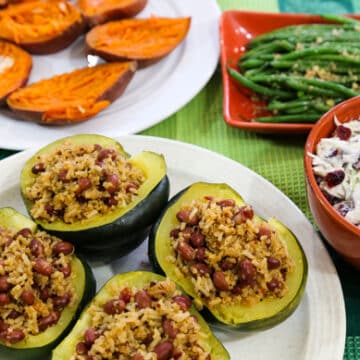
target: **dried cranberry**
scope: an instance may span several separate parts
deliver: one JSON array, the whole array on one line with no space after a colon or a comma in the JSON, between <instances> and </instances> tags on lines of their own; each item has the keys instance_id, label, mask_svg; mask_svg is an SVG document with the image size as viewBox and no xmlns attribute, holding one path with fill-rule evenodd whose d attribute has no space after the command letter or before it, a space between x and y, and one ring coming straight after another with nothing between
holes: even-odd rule
<instances>
[{"instance_id":1,"label":"dried cranberry","mask_svg":"<svg viewBox=\"0 0 360 360\"><path fill-rule=\"evenodd\" d=\"M334 207L339 214L344 217L346 216L349 211L353 208L353 204L350 202L342 202L340 203L335 205Z\"/></svg>"},{"instance_id":2,"label":"dried cranberry","mask_svg":"<svg viewBox=\"0 0 360 360\"><path fill-rule=\"evenodd\" d=\"M339 125L336 129L336 135L342 140L348 140L351 136L352 133L350 128L343 126L344 125Z\"/></svg>"},{"instance_id":3,"label":"dried cranberry","mask_svg":"<svg viewBox=\"0 0 360 360\"><path fill-rule=\"evenodd\" d=\"M352 168L355 170L360 170L360 157L356 160L358 161L356 161L352 164Z\"/></svg>"},{"instance_id":4,"label":"dried cranberry","mask_svg":"<svg viewBox=\"0 0 360 360\"><path fill-rule=\"evenodd\" d=\"M335 170L327 173L324 179L326 183L329 187L333 187L340 184L344 179L345 177L345 173L344 171L340 169L341 170Z\"/></svg>"},{"instance_id":5,"label":"dried cranberry","mask_svg":"<svg viewBox=\"0 0 360 360\"><path fill-rule=\"evenodd\" d=\"M324 190L322 190L322 192L325 197L329 202L332 205L334 205L340 202L341 200L341 199L330 194Z\"/></svg>"}]
</instances>

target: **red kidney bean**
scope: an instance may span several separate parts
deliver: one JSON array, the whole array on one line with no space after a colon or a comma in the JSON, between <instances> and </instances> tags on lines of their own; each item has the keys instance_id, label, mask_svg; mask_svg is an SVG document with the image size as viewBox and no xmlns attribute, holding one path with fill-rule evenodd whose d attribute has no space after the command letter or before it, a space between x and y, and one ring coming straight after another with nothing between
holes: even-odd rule
<instances>
[{"instance_id":1,"label":"red kidney bean","mask_svg":"<svg viewBox=\"0 0 360 360\"><path fill-rule=\"evenodd\" d=\"M111 206L116 206L118 204L118 200L117 199L113 197L108 197L110 198L105 198L104 201L106 205Z\"/></svg>"},{"instance_id":2,"label":"red kidney bean","mask_svg":"<svg viewBox=\"0 0 360 360\"><path fill-rule=\"evenodd\" d=\"M97 158L98 161L102 161L106 158L110 156L112 160L115 160L116 158L115 150L113 149L108 148L104 148L99 151Z\"/></svg>"},{"instance_id":3,"label":"red kidney bean","mask_svg":"<svg viewBox=\"0 0 360 360\"><path fill-rule=\"evenodd\" d=\"M281 274L284 281L286 281L287 273L288 269L287 271L287 268L282 268L280 271Z\"/></svg>"},{"instance_id":4,"label":"red kidney bean","mask_svg":"<svg viewBox=\"0 0 360 360\"><path fill-rule=\"evenodd\" d=\"M272 233L272 230L266 225L261 225L259 228L258 237L261 238L263 236L267 237L265 238L270 238Z\"/></svg>"},{"instance_id":5,"label":"red kidney bean","mask_svg":"<svg viewBox=\"0 0 360 360\"><path fill-rule=\"evenodd\" d=\"M144 360L143 354L142 356L140 353L137 353L135 354L131 357L131 360Z\"/></svg>"},{"instance_id":6,"label":"red kidney bean","mask_svg":"<svg viewBox=\"0 0 360 360\"><path fill-rule=\"evenodd\" d=\"M88 347L92 347L91 346L99 336L99 335L94 328L91 327L85 331L84 338L85 343Z\"/></svg>"},{"instance_id":7,"label":"red kidney bean","mask_svg":"<svg viewBox=\"0 0 360 360\"><path fill-rule=\"evenodd\" d=\"M45 167L44 163L40 162L38 163L36 163L31 169L32 173L36 175L37 174L41 172L45 171Z\"/></svg>"},{"instance_id":8,"label":"red kidney bean","mask_svg":"<svg viewBox=\"0 0 360 360\"><path fill-rule=\"evenodd\" d=\"M180 242L177 247L177 250L180 256L186 261L191 261L195 259L195 254L196 256L195 250L188 244L184 242Z\"/></svg>"},{"instance_id":9,"label":"red kidney bean","mask_svg":"<svg viewBox=\"0 0 360 360\"><path fill-rule=\"evenodd\" d=\"M99 144L94 144L93 148L93 152L97 151L98 153L102 148L103 147Z\"/></svg>"},{"instance_id":10,"label":"red kidney bean","mask_svg":"<svg viewBox=\"0 0 360 360\"><path fill-rule=\"evenodd\" d=\"M111 299L103 305L103 308L106 313L110 315L112 315L120 313L125 309L126 305L126 304L123 300L117 299Z\"/></svg>"},{"instance_id":11,"label":"red kidney bean","mask_svg":"<svg viewBox=\"0 0 360 360\"><path fill-rule=\"evenodd\" d=\"M267 256L267 267L270 271L271 270L279 268L281 263L280 260L274 257L269 256L268 258Z\"/></svg>"},{"instance_id":12,"label":"red kidney bean","mask_svg":"<svg viewBox=\"0 0 360 360\"><path fill-rule=\"evenodd\" d=\"M239 283L235 285L232 290L231 289L232 294L237 295L241 295L243 287L244 287L244 285L240 283Z\"/></svg>"},{"instance_id":13,"label":"red kidney bean","mask_svg":"<svg viewBox=\"0 0 360 360\"><path fill-rule=\"evenodd\" d=\"M135 295L135 300L138 306L138 308L142 308L151 307L152 301L152 300L149 294L144 290L139 290Z\"/></svg>"},{"instance_id":14,"label":"red kidney bean","mask_svg":"<svg viewBox=\"0 0 360 360\"><path fill-rule=\"evenodd\" d=\"M110 174L106 177L105 181L112 184L111 185L110 187L107 187L107 191L111 194L112 194L119 190L119 179L118 175L114 174Z\"/></svg>"},{"instance_id":15,"label":"red kidney bean","mask_svg":"<svg viewBox=\"0 0 360 360\"><path fill-rule=\"evenodd\" d=\"M216 204L222 207L234 207L235 205L235 201L231 199L226 199L218 201L217 200Z\"/></svg>"},{"instance_id":16,"label":"red kidney bean","mask_svg":"<svg viewBox=\"0 0 360 360\"><path fill-rule=\"evenodd\" d=\"M0 293L0 306L4 306L9 304L11 301L10 295L7 293Z\"/></svg>"},{"instance_id":17,"label":"red kidney bean","mask_svg":"<svg viewBox=\"0 0 360 360\"><path fill-rule=\"evenodd\" d=\"M66 278L70 276L72 272L71 264L69 263L68 263L64 266L62 266L58 267L58 270L63 273L64 277Z\"/></svg>"},{"instance_id":18,"label":"red kidney bean","mask_svg":"<svg viewBox=\"0 0 360 360\"><path fill-rule=\"evenodd\" d=\"M167 334L169 338L174 339L177 335L179 331L179 330L174 327L173 325L173 321L171 319L165 318L162 323L163 329L165 333L166 334Z\"/></svg>"},{"instance_id":19,"label":"red kidney bean","mask_svg":"<svg viewBox=\"0 0 360 360\"><path fill-rule=\"evenodd\" d=\"M173 297L173 301L176 303L177 303L181 310L185 312L186 311L189 309L192 303L192 302L189 297L181 295Z\"/></svg>"},{"instance_id":20,"label":"red kidney bean","mask_svg":"<svg viewBox=\"0 0 360 360\"><path fill-rule=\"evenodd\" d=\"M253 209L249 206L246 205L246 206L241 207L238 212L234 215L233 220L235 224L240 224L244 222L249 219L250 220L253 218L254 214Z\"/></svg>"},{"instance_id":21,"label":"red kidney bean","mask_svg":"<svg viewBox=\"0 0 360 360\"><path fill-rule=\"evenodd\" d=\"M138 188L138 186L136 184L130 183L128 184L127 185L125 189L127 193L131 192L135 193Z\"/></svg>"},{"instance_id":22,"label":"red kidney bean","mask_svg":"<svg viewBox=\"0 0 360 360\"><path fill-rule=\"evenodd\" d=\"M198 215L196 214L195 213L192 217L191 215L191 211L189 210L180 210L176 215L177 219L181 222L183 222L190 225L196 225L199 223L200 219Z\"/></svg>"},{"instance_id":23,"label":"red kidney bean","mask_svg":"<svg viewBox=\"0 0 360 360\"><path fill-rule=\"evenodd\" d=\"M0 276L0 292L5 292L9 290L11 286L11 285L8 281L8 277L7 275L4 275Z\"/></svg>"},{"instance_id":24,"label":"red kidney bean","mask_svg":"<svg viewBox=\"0 0 360 360\"><path fill-rule=\"evenodd\" d=\"M12 309L9 314L8 313L7 319L15 319L19 317L22 314L14 309Z\"/></svg>"},{"instance_id":25,"label":"red kidney bean","mask_svg":"<svg viewBox=\"0 0 360 360\"><path fill-rule=\"evenodd\" d=\"M192 226L188 226L188 224L181 232L182 236L184 240L184 241L188 243L194 231Z\"/></svg>"},{"instance_id":26,"label":"red kidney bean","mask_svg":"<svg viewBox=\"0 0 360 360\"><path fill-rule=\"evenodd\" d=\"M39 240L34 238L30 241L29 246L31 252L33 256L38 257L42 256L44 252L44 248L42 244Z\"/></svg>"},{"instance_id":27,"label":"red kidney bean","mask_svg":"<svg viewBox=\"0 0 360 360\"><path fill-rule=\"evenodd\" d=\"M172 343L169 341L162 341L164 342L160 342L158 345L157 344L153 350L153 352L157 355L157 359L160 360L168 360L170 359L174 348Z\"/></svg>"},{"instance_id":28,"label":"red kidney bean","mask_svg":"<svg viewBox=\"0 0 360 360\"><path fill-rule=\"evenodd\" d=\"M153 340L153 335L149 333L150 334L147 334L145 338L144 338L142 342L147 346L150 345L150 344Z\"/></svg>"},{"instance_id":29,"label":"red kidney bean","mask_svg":"<svg viewBox=\"0 0 360 360\"><path fill-rule=\"evenodd\" d=\"M177 239L179 237L180 229L176 228L174 230L173 228L170 232L170 237L174 237L172 238Z\"/></svg>"},{"instance_id":30,"label":"red kidney bean","mask_svg":"<svg viewBox=\"0 0 360 360\"><path fill-rule=\"evenodd\" d=\"M64 293L64 295L60 296L56 296L52 297L52 301L55 308L57 308L57 309L66 307L66 305L68 305L71 299L71 295L68 293Z\"/></svg>"},{"instance_id":31,"label":"red kidney bean","mask_svg":"<svg viewBox=\"0 0 360 360\"><path fill-rule=\"evenodd\" d=\"M35 295L33 291L28 289L24 289L22 292L20 297L21 297L22 302L26 305L33 305L35 301Z\"/></svg>"},{"instance_id":32,"label":"red kidney bean","mask_svg":"<svg viewBox=\"0 0 360 360\"><path fill-rule=\"evenodd\" d=\"M181 357L183 353L180 349L174 349L172 354L172 358L176 360L177 359Z\"/></svg>"},{"instance_id":33,"label":"red kidney bean","mask_svg":"<svg viewBox=\"0 0 360 360\"><path fill-rule=\"evenodd\" d=\"M120 300L122 300L127 304L131 300L132 294L131 289L127 288L123 288L125 289L121 290L119 297Z\"/></svg>"},{"instance_id":34,"label":"red kidney bean","mask_svg":"<svg viewBox=\"0 0 360 360\"><path fill-rule=\"evenodd\" d=\"M221 269L225 271L234 269L236 265L236 262L231 261L229 258L225 257L226 258L223 258L220 264Z\"/></svg>"},{"instance_id":35,"label":"red kidney bean","mask_svg":"<svg viewBox=\"0 0 360 360\"><path fill-rule=\"evenodd\" d=\"M6 332L8 330L9 326L9 325L4 322L4 321L0 319L0 332Z\"/></svg>"},{"instance_id":36,"label":"red kidney bean","mask_svg":"<svg viewBox=\"0 0 360 360\"><path fill-rule=\"evenodd\" d=\"M282 285L277 279L273 278L273 279L266 283L268 289L272 292L279 288L281 288Z\"/></svg>"},{"instance_id":37,"label":"red kidney bean","mask_svg":"<svg viewBox=\"0 0 360 360\"><path fill-rule=\"evenodd\" d=\"M196 248L202 247L205 243L205 236L198 230L199 231L194 231L191 236L190 239L191 244Z\"/></svg>"},{"instance_id":38,"label":"red kidney bean","mask_svg":"<svg viewBox=\"0 0 360 360\"><path fill-rule=\"evenodd\" d=\"M58 312L51 312L48 316L39 318L38 321L38 326L41 332L42 331L43 331L49 327L54 325L58 322L60 315Z\"/></svg>"},{"instance_id":39,"label":"red kidney bean","mask_svg":"<svg viewBox=\"0 0 360 360\"><path fill-rule=\"evenodd\" d=\"M72 243L64 241L62 241L55 243L52 247L52 253L56 255L58 255L61 253L65 254L63 255L68 255L73 253L74 251L74 247Z\"/></svg>"},{"instance_id":40,"label":"red kidney bean","mask_svg":"<svg viewBox=\"0 0 360 360\"><path fill-rule=\"evenodd\" d=\"M49 216L53 215L55 212L54 208L50 203L46 203L44 207L46 211Z\"/></svg>"},{"instance_id":41,"label":"red kidney bean","mask_svg":"<svg viewBox=\"0 0 360 360\"><path fill-rule=\"evenodd\" d=\"M76 353L80 355L84 355L87 354L88 350L86 345L85 342L78 342L76 346Z\"/></svg>"},{"instance_id":42,"label":"red kidney bean","mask_svg":"<svg viewBox=\"0 0 360 360\"><path fill-rule=\"evenodd\" d=\"M24 333L21 329L15 328L10 332L8 332L6 337L7 341L11 343L11 344L15 344L15 343L19 342L25 338L25 334Z\"/></svg>"},{"instance_id":43,"label":"red kidney bean","mask_svg":"<svg viewBox=\"0 0 360 360\"><path fill-rule=\"evenodd\" d=\"M205 276L207 274L211 274L211 268L205 264L203 263L195 263L191 265L191 269L195 272L196 272L201 276Z\"/></svg>"},{"instance_id":44,"label":"red kidney bean","mask_svg":"<svg viewBox=\"0 0 360 360\"><path fill-rule=\"evenodd\" d=\"M30 237L31 235L32 237L32 231L28 228L24 228L20 230L16 233L15 237L20 236L20 235L26 238Z\"/></svg>"},{"instance_id":45,"label":"red kidney bean","mask_svg":"<svg viewBox=\"0 0 360 360\"><path fill-rule=\"evenodd\" d=\"M229 285L226 279L224 272L220 271L215 271L213 274L212 278L214 285L218 290L225 291L229 290Z\"/></svg>"},{"instance_id":46,"label":"red kidney bean","mask_svg":"<svg viewBox=\"0 0 360 360\"><path fill-rule=\"evenodd\" d=\"M84 191L90 188L92 184L90 179L88 178L83 177L78 179L78 189L76 190L76 194L80 194Z\"/></svg>"},{"instance_id":47,"label":"red kidney bean","mask_svg":"<svg viewBox=\"0 0 360 360\"><path fill-rule=\"evenodd\" d=\"M245 258L241 260L239 264L240 272L240 279L247 284L250 285L250 283L254 280L256 273L255 267L254 266L251 261L247 258Z\"/></svg>"},{"instance_id":48,"label":"red kidney bean","mask_svg":"<svg viewBox=\"0 0 360 360\"><path fill-rule=\"evenodd\" d=\"M66 169L62 169L58 172L57 176L58 180L59 180L64 183L67 183L71 180L67 178L68 170Z\"/></svg>"},{"instance_id":49,"label":"red kidney bean","mask_svg":"<svg viewBox=\"0 0 360 360\"><path fill-rule=\"evenodd\" d=\"M40 290L40 294L39 296L41 300L45 302L50 296L50 292L48 287L46 287Z\"/></svg>"},{"instance_id":50,"label":"red kidney bean","mask_svg":"<svg viewBox=\"0 0 360 360\"><path fill-rule=\"evenodd\" d=\"M196 254L195 259L199 262L204 262L206 259L206 249L205 247L201 247L196 250Z\"/></svg>"},{"instance_id":51,"label":"red kidney bean","mask_svg":"<svg viewBox=\"0 0 360 360\"><path fill-rule=\"evenodd\" d=\"M49 276L53 273L54 269L52 265L46 260L42 258L39 258L35 259L33 266L34 271L40 274L45 276Z\"/></svg>"}]
</instances>

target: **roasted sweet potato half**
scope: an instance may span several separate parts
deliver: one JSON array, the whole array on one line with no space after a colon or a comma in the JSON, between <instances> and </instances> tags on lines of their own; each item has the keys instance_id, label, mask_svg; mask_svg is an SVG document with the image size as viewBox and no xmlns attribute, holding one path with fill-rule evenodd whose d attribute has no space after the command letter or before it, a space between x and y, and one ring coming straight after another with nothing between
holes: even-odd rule
<instances>
[{"instance_id":1,"label":"roasted sweet potato half","mask_svg":"<svg viewBox=\"0 0 360 360\"><path fill-rule=\"evenodd\" d=\"M94 116L109 105L122 94L136 71L136 62L111 63L101 64L97 66L78 69L72 72L52 77L27 86L12 93L7 99L8 106L21 118L27 120L49 125L58 125L78 123L88 119Z\"/></svg>"},{"instance_id":2,"label":"roasted sweet potato half","mask_svg":"<svg viewBox=\"0 0 360 360\"><path fill-rule=\"evenodd\" d=\"M7 6L8 4L8 0L0 0L0 8L3 8Z\"/></svg>"},{"instance_id":3,"label":"roasted sweet potato half","mask_svg":"<svg viewBox=\"0 0 360 360\"><path fill-rule=\"evenodd\" d=\"M147 0L78 0L76 4L82 13L88 26L91 27L104 23L108 21L132 17L139 13L147 4Z\"/></svg>"},{"instance_id":4,"label":"roasted sweet potato half","mask_svg":"<svg viewBox=\"0 0 360 360\"><path fill-rule=\"evenodd\" d=\"M11 43L0 40L0 105L4 104L6 97L14 91L23 86L27 83L32 67L32 56L19 47Z\"/></svg>"},{"instance_id":5,"label":"roasted sweet potato half","mask_svg":"<svg viewBox=\"0 0 360 360\"><path fill-rule=\"evenodd\" d=\"M88 53L97 55L108 61L137 60L140 66L145 66L162 58L168 54L177 47L187 34L190 26L191 21L191 17L175 18L168 18L153 17L144 19L128 19L109 22L95 27L86 34L86 44Z\"/></svg>"},{"instance_id":6,"label":"roasted sweet potato half","mask_svg":"<svg viewBox=\"0 0 360 360\"><path fill-rule=\"evenodd\" d=\"M0 38L10 41L22 47L31 53L36 54L48 54L56 52L65 48L69 45L83 32L85 25L82 15L78 9L71 3L65 0L58 0L44 1L39 0L35 1L28 1L10 5L6 8L0 11Z\"/></svg>"}]
</instances>

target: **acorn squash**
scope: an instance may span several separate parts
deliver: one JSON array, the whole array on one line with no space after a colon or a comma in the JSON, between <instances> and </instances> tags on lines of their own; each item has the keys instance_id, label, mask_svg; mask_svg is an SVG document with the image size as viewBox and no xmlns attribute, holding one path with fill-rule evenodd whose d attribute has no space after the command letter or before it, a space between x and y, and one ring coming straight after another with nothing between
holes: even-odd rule
<instances>
[{"instance_id":1,"label":"acorn squash","mask_svg":"<svg viewBox=\"0 0 360 360\"><path fill-rule=\"evenodd\" d=\"M70 2L63 0L59 0L45 1L37 0L7 5L8 7L0 11L0 38L13 42L33 54L50 54L62 50L68 46L84 31L85 25L80 11Z\"/></svg>"},{"instance_id":2,"label":"acorn squash","mask_svg":"<svg viewBox=\"0 0 360 360\"><path fill-rule=\"evenodd\" d=\"M44 359L48 357L53 349L71 329L84 307L91 299L94 295L96 290L95 280L92 271L87 263L80 257L73 255L71 263L72 277L72 282L78 296L72 306L67 306L62 310L60 318L56 324L47 328L42 332L36 335L29 335L22 340L15 343L11 343L0 341L0 358L10 360L26 360ZM11 208L0 208L0 228L5 229L20 230L27 229L31 230L32 234L35 234L37 230L37 224L22 214ZM0 321L5 320L0 317Z\"/></svg>"},{"instance_id":3,"label":"acorn squash","mask_svg":"<svg viewBox=\"0 0 360 360\"><path fill-rule=\"evenodd\" d=\"M26 51L15 45L6 41L0 41L0 105L4 103L6 98L13 92L27 83L32 67L32 57Z\"/></svg>"},{"instance_id":4,"label":"acorn squash","mask_svg":"<svg viewBox=\"0 0 360 360\"><path fill-rule=\"evenodd\" d=\"M151 230L148 249L149 257L155 271L165 274L181 286L194 300L195 304L202 308L206 318L224 328L232 328L244 331L267 329L284 320L295 311L303 295L307 277L307 261L302 248L295 235L278 220L273 218L266 221L257 216L236 191L226 184L200 183L192 185L171 199L160 217ZM184 211L194 201L199 201L201 212L193 212L195 219L188 219L193 207L188 208L188 212Z\"/></svg>"},{"instance_id":5,"label":"acorn squash","mask_svg":"<svg viewBox=\"0 0 360 360\"><path fill-rule=\"evenodd\" d=\"M11 110L25 120L32 121L48 125L60 125L78 123L86 120L94 116L105 108L122 95L136 71L137 65L135 62L125 62L121 63L101 64L96 66L77 69L68 73L54 76L48 79L44 79L13 92L7 99L7 103Z\"/></svg>"},{"instance_id":6,"label":"acorn squash","mask_svg":"<svg viewBox=\"0 0 360 360\"><path fill-rule=\"evenodd\" d=\"M154 63L170 53L184 40L189 30L191 21L191 17L175 18L163 18L154 16L150 18L138 18L113 21L97 26L88 32L85 39L88 53L99 56L108 61L113 61L136 60L141 67Z\"/></svg>"},{"instance_id":7,"label":"acorn squash","mask_svg":"<svg viewBox=\"0 0 360 360\"><path fill-rule=\"evenodd\" d=\"M169 194L169 183L166 173L166 164L163 156L149 151L144 151L131 157L127 154L120 143L113 139L104 136L89 134L81 134L59 140L44 147L26 162L21 172L21 192L27 208L30 214L35 202L26 196L26 189L33 184L37 176L32 169L39 163L39 157L52 153L61 146L69 141L73 144L94 146L103 150L111 149L124 158L133 167L141 171L145 179L137 189L137 193L128 204L112 204L111 210L104 209L103 213L69 222L65 222L64 218L58 217L50 221L43 218L34 218L34 221L49 232L73 243L80 252L93 260L109 261L125 255L139 245L147 236L150 228L167 202ZM120 186L126 185L127 179L122 179ZM98 169L101 177L103 170L101 166L92 171ZM80 179L74 178L68 183L70 187L72 180L76 183ZM94 188L104 186L94 184ZM109 196L108 190L104 196ZM106 197L107 203L111 200ZM68 207L69 212L73 210ZM89 204L85 202L84 206Z\"/></svg>"},{"instance_id":8,"label":"acorn squash","mask_svg":"<svg viewBox=\"0 0 360 360\"><path fill-rule=\"evenodd\" d=\"M126 287L129 289L135 288L139 292L148 286L156 286L156 283L162 282L166 280L163 276L149 272L140 271L117 274L107 282L100 290L89 305L83 312L70 334L54 349L52 356L52 360L66 360L71 358L77 351L82 350L77 344L82 344L84 332L92 326L93 317L88 309L93 305L105 308L111 301L122 298L120 301L130 302L130 307L132 301L129 296L125 299L119 289ZM214 335L209 327L197 311L193 305L189 309L187 304L185 309L175 307L182 315L178 318L180 324L184 324L187 318L186 311L188 310L192 315L196 317L204 338L201 345L204 351L210 354L212 360L223 360L230 359L228 352ZM156 334L153 338L152 344L146 343L141 345L141 351L145 351L148 353L153 351L158 355L154 342L158 343L165 339L167 343L172 342L173 338L177 336L179 329L167 336L168 332L163 333L161 324L156 330ZM137 324L134 319L129 322L131 310L128 305L124 312L126 321L122 326L133 326L138 332L131 337L131 340L142 336L139 332L148 330L156 321L155 310L151 310L152 317L151 321L143 328L141 324ZM138 303L138 310L134 310L140 313L147 307L160 306L163 313L164 304L167 300L164 286L162 291L165 295L155 296L151 296L152 304L141 305L136 295L134 301ZM127 346L123 345L122 350L114 349L119 352L126 351L127 358L134 355L130 354L138 349L133 349L131 345ZM121 314L124 308L117 311L111 311L117 317L117 321L121 321ZM122 331L121 338L125 338L126 334L132 330ZM131 357L133 359L144 359L139 353L136 357ZM161 359L170 359L171 355L166 358L164 354ZM142 315L146 322L146 312ZM121 342L120 337L113 341ZM176 314L170 314L171 317L176 317ZM151 332L146 338L152 337ZM184 358L191 358L188 355ZM109 314L110 311L104 310ZM148 346L147 350L143 350Z\"/></svg>"}]
</instances>

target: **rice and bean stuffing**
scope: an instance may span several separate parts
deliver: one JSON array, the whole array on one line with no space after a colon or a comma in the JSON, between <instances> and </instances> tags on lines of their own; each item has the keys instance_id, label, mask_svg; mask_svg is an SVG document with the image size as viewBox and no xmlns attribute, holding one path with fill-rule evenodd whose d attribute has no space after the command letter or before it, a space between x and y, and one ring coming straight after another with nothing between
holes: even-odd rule
<instances>
[{"instance_id":1,"label":"rice and bean stuffing","mask_svg":"<svg viewBox=\"0 0 360 360\"><path fill-rule=\"evenodd\" d=\"M38 156L38 162L32 167L32 172L35 176L33 183L25 189L25 197L34 202L30 212L33 218L49 222L55 221L59 219L69 224L79 221L90 219L95 216L109 213L117 207L125 206L132 202L145 178L141 169L131 165L123 155L111 147L103 147L98 144L75 144L70 141L66 141L52 152Z\"/></svg>"},{"instance_id":2,"label":"rice and bean stuffing","mask_svg":"<svg viewBox=\"0 0 360 360\"><path fill-rule=\"evenodd\" d=\"M72 244L61 240L42 231L33 232L27 228L17 231L0 227L0 246L1 250L0 261L0 342L7 344L15 344L24 339L29 335L37 335L57 323L65 306L75 306L78 298L72 283L72 277L71 260L74 249Z\"/></svg>"},{"instance_id":3,"label":"rice and bean stuffing","mask_svg":"<svg viewBox=\"0 0 360 360\"><path fill-rule=\"evenodd\" d=\"M104 359L143 360L166 360L170 359L189 360L195 359L200 360L211 360L211 356L206 347L207 335L201 331L197 318L188 311L192 301L180 292L173 281L167 279L163 281L153 281L142 288L132 287L125 285L112 288L113 297L105 302L98 301L91 304L88 310L91 321L90 325L84 332L81 339L77 342L75 352L69 360L100 360Z\"/></svg>"},{"instance_id":4,"label":"rice and bean stuffing","mask_svg":"<svg viewBox=\"0 0 360 360\"><path fill-rule=\"evenodd\" d=\"M285 243L281 240L276 231L268 223L255 219L253 210L249 205L237 206L233 199L215 199L210 195L201 200L194 200L188 204L183 204L181 208L176 214L178 225L170 233L173 255L168 256L168 260L175 265L178 276L190 278L196 294L206 306L210 308L219 304L234 304L253 305L266 298L282 298L288 290L286 282L287 274L294 271L294 262L290 257Z\"/></svg>"}]
</instances>

